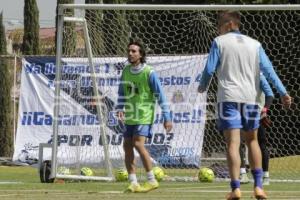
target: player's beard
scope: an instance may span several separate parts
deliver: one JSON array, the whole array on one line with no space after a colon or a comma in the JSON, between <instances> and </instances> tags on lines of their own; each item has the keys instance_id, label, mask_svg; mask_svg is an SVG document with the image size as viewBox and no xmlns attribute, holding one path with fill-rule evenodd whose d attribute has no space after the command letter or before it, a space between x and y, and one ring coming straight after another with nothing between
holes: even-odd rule
<instances>
[{"instance_id":1,"label":"player's beard","mask_svg":"<svg viewBox=\"0 0 300 200\"><path fill-rule=\"evenodd\" d=\"M133 60L128 57L128 62L133 65L135 66L139 64L140 64L139 60L131 61Z\"/></svg>"}]
</instances>

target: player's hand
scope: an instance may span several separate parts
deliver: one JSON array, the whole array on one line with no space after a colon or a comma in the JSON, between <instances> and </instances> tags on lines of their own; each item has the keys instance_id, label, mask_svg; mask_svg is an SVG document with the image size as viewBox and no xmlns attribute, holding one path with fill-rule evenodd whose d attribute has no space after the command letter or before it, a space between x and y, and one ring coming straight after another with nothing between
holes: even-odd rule
<instances>
[{"instance_id":1,"label":"player's hand","mask_svg":"<svg viewBox=\"0 0 300 200\"><path fill-rule=\"evenodd\" d=\"M172 129L172 122L170 121L165 121L164 124L164 128L165 128L167 133L169 133Z\"/></svg>"},{"instance_id":2,"label":"player's hand","mask_svg":"<svg viewBox=\"0 0 300 200\"><path fill-rule=\"evenodd\" d=\"M206 91L206 89L200 85L199 85L197 90L198 90L199 93L202 93Z\"/></svg>"},{"instance_id":3,"label":"player's hand","mask_svg":"<svg viewBox=\"0 0 300 200\"><path fill-rule=\"evenodd\" d=\"M287 94L283 96L281 96L281 101L285 109L286 107L286 109L290 108L292 102L292 98Z\"/></svg>"},{"instance_id":4,"label":"player's hand","mask_svg":"<svg viewBox=\"0 0 300 200\"><path fill-rule=\"evenodd\" d=\"M117 114L118 119L122 121L123 123L125 120L125 116L123 111L118 111Z\"/></svg>"},{"instance_id":5,"label":"player's hand","mask_svg":"<svg viewBox=\"0 0 300 200\"><path fill-rule=\"evenodd\" d=\"M269 128L271 126L272 122L269 118L267 114L267 108L263 108L263 109L261 113L261 118L260 122L263 127L265 128Z\"/></svg>"}]
</instances>

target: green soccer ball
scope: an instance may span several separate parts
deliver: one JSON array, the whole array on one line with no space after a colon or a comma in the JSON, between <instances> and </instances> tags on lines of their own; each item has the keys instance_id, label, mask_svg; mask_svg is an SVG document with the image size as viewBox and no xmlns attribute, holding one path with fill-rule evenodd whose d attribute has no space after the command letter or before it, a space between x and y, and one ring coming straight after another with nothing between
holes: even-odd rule
<instances>
[{"instance_id":1,"label":"green soccer ball","mask_svg":"<svg viewBox=\"0 0 300 200\"><path fill-rule=\"evenodd\" d=\"M204 182L213 182L213 181L215 177L213 170L209 168L203 167L205 168L201 168L199 171L198 176L199 181Z\"/></svg>"},{"instance_id":2,"label":"green soccer ball","mask_svg":"<svg viewBox=\"0 0 300 200\"><path fill-rule=\"evenodd\" d=\"M155 166L157 167L153 167L153 170L152 168L155 177L157 181L159 181L163 180L163 179L165 176L165 174L162 168Z\"/></svg>"},{"instance_id":3,"label":"green soccer ball","mask_svg":"<svg viewBox=\"0 0 300 200\"><path fill-rule=\"evenodd\" d=\"M80 173L81 175L86 176L93 176L94 175L93 171L89 168L87 167L83 167L82 169L81 167Z\"/></svg>"},{"instance_id":4,"label":"green soccer ball","mask_svg":"<svg viewBox=\"0 0 300 200\"><path fill-rule=\"evenodd\" d=\"M116 181L121 181L119 182L123 181L127 181L128 179L128 174L127 170L123 169L120 169L116 171L115 176Z\"/></svg>"}]
</instances>

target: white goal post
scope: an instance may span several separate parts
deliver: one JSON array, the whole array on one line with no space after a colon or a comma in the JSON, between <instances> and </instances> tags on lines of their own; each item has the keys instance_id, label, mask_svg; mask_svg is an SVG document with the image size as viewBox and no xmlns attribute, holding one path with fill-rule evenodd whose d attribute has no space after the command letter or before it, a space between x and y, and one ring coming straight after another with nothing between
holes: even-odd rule
<instances>
[{"instance_id":1,"label":"white goal post","mask_svg":"<svg viewBox=\"0 0 300 200\"><path fill-rule=\"evenodd\" d=\"M116 97L115 90L120 72L126 63L127 45L131 38L139 38L146 44L148 57L171 60L174 64L176 59L186 66L192 65L194 57L207 55L213 38L217 36L216 19L216 13L220 10L239 10L242 16L241 32L259 40L270 57L276 71L294 99L293 110L285 111L281 108L278 93L270 110L270 114L273 125L267 132L267 144L270 155L270 169L271 181L300 181L299 118L300 105L299 83L300 27L299 23L300 15L300 5L157 5L115 4L61 4L59 7L57 37L54 120L53 127L53 138L51 164L51 178L55 178L114 181L114 171L120 168L124 168L124 154L122 150L122 135L123 125L113 117ZM228 177L225 162L225 145L222 135L217 132L215 119L216 81L214 78L207 94L206 121L203 140L191 146L199 146L199 149L185 150L177 154L173 152L174 160L156 160L154 154L164 155L156 152L173 153L163 145L149 152L153 155L155 165L161 166L167 173L167 180L197 180L197 173L200 166L213 167L217 176L221 179ZM197 141L195 132L200 130L194 130L194 124L185 123L182 116L182 124L178 122L178 129L191 141ZM181 75L190 69L184 68L177 68L175 77L184 80L177 93L182 95L187 88L187 84L183 84L185 79ZM187 152L195 152L200 149L201 153L191 159L195 159L186 164ZM83 167L88 167L93 170L93 176L88 176L80 171ZM157 138L167 140L167 136L162 132ZM195 95L181 97L193 99ZM200 73L196 70L189 73L194 74ZM181 147L181 143L176 143L177 147ZM168 68L162 73L168 73ZM186 98L187 102L193 101Z\"/></svg>"}]
</instances>

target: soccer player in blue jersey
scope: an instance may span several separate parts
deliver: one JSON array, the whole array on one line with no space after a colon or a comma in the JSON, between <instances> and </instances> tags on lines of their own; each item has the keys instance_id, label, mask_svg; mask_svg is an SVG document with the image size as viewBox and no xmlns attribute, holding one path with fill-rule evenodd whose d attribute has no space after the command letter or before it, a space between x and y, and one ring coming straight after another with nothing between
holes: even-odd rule
<instances>
[{"instance_id":1,"label":"soccer player in blue jersey","mask_svg":"<svg viewBox=\"0 0 300 200\"><path fill-rule=\"evenodd\" d=\"M263 189L262 182L262 166L261 151L257 139L257 130L259 126L260 112L258 101L260 88L260 70L269 81L270 81L280 94L283 105L288 109L291 104L291 99L282 83L275 72L271 63L261 45L258 41L240 33L239 31L240 21L240 14L235 11L223 11L218 14L218 28L220 35L214 39L205 68L202 75L198 89L200 93L207 90L214 72L217 71L218 83L217 101L218 103L218 128L223 131L227 145L227 157L229 170L231 181L230 183L232 191L226 196L226 200L241 199L241 194L239 177L240 171L240 163L241 163L239 151L240 141L240 132L241 128L245 132L244 138L249 151L249 158L250 166L254 181L254 195L256 199L266 199L267 197Z\"/></svg>"},{"instance_id":2,"label":"soccer player in blue jersey","mask_svg":"<svg viewBox=\"0 0 300 200\"><path fill-rule=\"evenodd\" d=\"M146 63L146 53L143 44L138 41L134 41L128 44L128 60L130 64L125 67L122 73L118 94L119 95L117 108L118 112L118 117L124 121L126 128L124 135L123 133L124 139L125 163L129 176L130 185L127 188L125 192L146 192L158 188L159 185L153 173L150 155L144 145L146 138L150 138L152 135L151 128L154 121L155 105L157 100L162 110L162 114L164 119L164 127L168 133L171 131L172 127L171 119L169 109L159 78L151 66ZM134 159L134 149L136 149L140 156L147 174L148 181L142 186L138 183L136 175Z\"/></svg>"}]
</instances>

